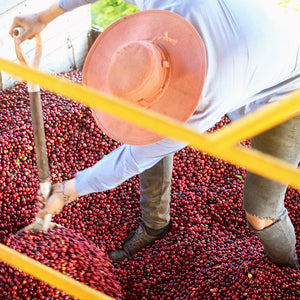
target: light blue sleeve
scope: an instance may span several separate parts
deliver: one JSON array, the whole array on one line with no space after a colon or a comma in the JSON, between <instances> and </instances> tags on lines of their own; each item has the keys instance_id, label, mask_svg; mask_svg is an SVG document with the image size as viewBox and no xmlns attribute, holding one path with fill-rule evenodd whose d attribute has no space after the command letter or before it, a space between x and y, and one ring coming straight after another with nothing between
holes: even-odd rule
<instances>
[{"instance_id":1,"label":"light blue sleeve","mask_svg":"<svg viewBox=\"0 0 300 300\"><path fill-rule=\"evenodd\" d=\"M66 11L70 11L78 7L89 4L99 1L97 0L57 0L57 4L62 10Z\"/></svg>"},{"instance_id":2,"label":"light blue sleeve","mask_svg":"<svg viewBox=\"0 0 300 300\"><path fill-rule=\"evenodd\" d=\"M169 139L164 140L150 145L142 146L122 145L118 148L105 156L93 166L82 171L76 174L76 191L81 196L96 192L100 192L111 189L116 187L128 179L155 165L159 160L168 155L177 152L186 146L186 144Z\"/></svg>"},{"instance_id":3,"label":"light blue sleeve","mask_svg":"<svg viewBox=\"0 0 300 300\"><path fill-rule=\"evenodd\" d=\"M138 0L123 0L129 4L132 4L138 6L139 4L140 3L144 1Z\"/></svg>"}]
</instances>

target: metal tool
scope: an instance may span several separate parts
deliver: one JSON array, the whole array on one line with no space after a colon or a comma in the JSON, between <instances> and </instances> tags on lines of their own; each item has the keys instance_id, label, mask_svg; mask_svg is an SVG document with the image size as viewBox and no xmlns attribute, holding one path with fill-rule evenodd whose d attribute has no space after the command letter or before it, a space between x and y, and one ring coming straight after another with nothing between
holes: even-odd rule
<instances>
[{"instance_id":1,"label":"metal tool","mask_svg":"<svg viewBox=\"0 0 300 300\"><path fill-rule=\"evenodd\" d=\"M28 82L28 88L33 128L35 149L37 161L37 166L39 177L41 195L44 197L45 204L51 192L51 184L49 176L49 169L44 127L40 94L40 89L38 85ZM52 215L48 214L43 219L39 219L18 231L17 234L18 234L26 230L37 231L46 231L50 228L58 227L62 227L61 225L51 222ZM40 35L38 34L35 38L36 45L34 59L31 67L38 68L40 63L42 50L42 44ZM15 42L15 49L17 57L20 63L28 65L28 64L22 52L21 46ZM15 38L19 36L23 29L20 27L16 27L13 32L13 37Z\"/></svg>"}]
</instances>

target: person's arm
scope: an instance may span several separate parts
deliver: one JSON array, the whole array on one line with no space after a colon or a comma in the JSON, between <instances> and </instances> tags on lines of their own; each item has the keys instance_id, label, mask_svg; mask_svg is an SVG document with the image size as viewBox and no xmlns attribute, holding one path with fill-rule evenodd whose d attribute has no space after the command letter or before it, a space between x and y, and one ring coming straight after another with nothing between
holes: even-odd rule
<instances>
[{"instance_id":1,"label":"person's arm","mask_svg":"<svg viewBox=\"0 0 300 300\"><path fill-rule=\"evenodd\" d=\"M100 192L112 189L118 186L126 180L150 168L164 157L180 150L186 146L186 143L175 141L170 139L166 139L153 144L141 146L126 145L122 145L102 158L100 161L93 166L82 171L76 174L76 189L78 193L83 196L91 193Z\"/></svg>"},{"instance_id":2,"label":"person's arm","mask_svg":"<svg viewBox=\"0 0 300 300\"><path fill-rule=\"evenodd\" d=\"M9 32L10 35L13 36L13 32L16 27L22 27L23 30L21 31L19 36L15 39L16 43L21 43L27 39L31 39L35 37L39 33L52 21L59 16L65 13L65 11L59 7L57 3L53 3L51 6L44 10L37 13L21 16L16 16L14 19Z\"/></svg>"},{"instance_id":3,"label":"person's arm","mask_svg":"<svg viewBox=\"0 0 300 300\"><path fill-rule=\"evenodd\" d=\"M52 21L59 16L66 12L74 9L81 6L93 3L99 0L58 0L47 8L37 13L21 16L16 16L14 19L9 31L9 35L13 36L13 32L16 27L22 27L23 29L15 40L17 43L21 43L27 39L31 39L35 37L39 33Z\"/></svg>"},{"instance_id":4,"label":"person's arm","mask_svg":"<svg viewBox=\"0 0 300 300\"><path fill-rule=\"evenodd\" d=\"M36 217L42 218L48 214L58 214L68 202L70 202L77 198L91 193L100 192L115 188L126 180L148 169L164 157L180 150L186 146L186 144L168 139L153 144L144 146L138 146L122 145L118 148L107 155L93 166L77 173L75 178L65 182L65 187L60 183L53 186L52 194L48 199L45 207L42 205ZM43 202L42 197L39 202Z\"/></svg>"},{"instance_id":5,"label":"person's arm","mask_svg":"<svg viewBox=\"0 0 300 300\"><path fill-rule=\"evenodd\" d=\"M99 0L58 0L57 3L60 8L65 11L69 11L81 6L94 3L98 1Z\"/></svg>"}]
</instances>

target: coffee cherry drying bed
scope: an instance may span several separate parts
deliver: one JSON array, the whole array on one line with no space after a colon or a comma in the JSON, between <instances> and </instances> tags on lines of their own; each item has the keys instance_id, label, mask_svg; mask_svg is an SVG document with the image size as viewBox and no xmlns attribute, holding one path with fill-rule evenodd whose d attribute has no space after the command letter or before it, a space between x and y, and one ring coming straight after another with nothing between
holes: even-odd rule
<instances>
[{"instance_id":1,"label":"coffee cherry drying bed","mask_svg":"<svg viewBox=\"0 0 300 300\"><path fill-rule=\"evenodd\" d=\"M83 197L65 207L61 214L53 218L54 222L64 225L63 229L52 229L45 233L25 232L19 236L14 233L32 222L36 213L36 193L39 186L34 149L27 84L21 83L0 93L0 242L69 276L118 299L290 299L300 299L300 271L276 267L265 255L258 239L248 229L240 202L242 196L245 170L212 157L188 146L175 155L172 184L171 221L171 230L164 238L135 256L120 263L112 263L106 253L121 246L130 231L138 227L141 219L139 203L139 183L137 175L113 190ZM91 166L120 145L102 133L94 122L89 108L76 102L41 89L44 121L51 179L53 183L72 178L76 172ZM73 299L66 294L53 288L15 268L0 262L0 299ZM295 226L297 240L300 240L300 192L289 187L286 194L286 207ZM81 71L76 70L58 75L81 83ZM211 131L218 130L230 122L225 116ZM249 141L245 141L244 146L250 146ZM300 250L298 241L297 247L298 257Z\"/></svg>"}]
</instances>

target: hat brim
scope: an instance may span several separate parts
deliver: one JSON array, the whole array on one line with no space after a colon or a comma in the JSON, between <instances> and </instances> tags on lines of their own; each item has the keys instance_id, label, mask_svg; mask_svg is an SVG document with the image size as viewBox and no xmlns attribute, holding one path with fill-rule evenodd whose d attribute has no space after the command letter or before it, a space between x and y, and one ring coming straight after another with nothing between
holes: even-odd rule
<instances>
[{"instance_id":1,"label":"hat brim","mask_svg":"<svg viewBox=\"0 0 300 300\"><path fill-rule=\"evenodd\" d=\"M147 11L138 12L122 18L110 25L96 40L90 50L85 61L82 74L84 84L107 94L111 94L107 82L107 76L111 58L114 52L122 45L131 41L148 40L164 36L167 31L169 38L177 40L176 45L162 39L155 42L166 51L169 57L170 69L168 81L163 93L159 97L159 101L154 102L148 109L152 110L166 116L181 122L186 122L195 111L200 100L206 76L207 62L206 49L202 38L192 25L180 16L172 12L161 10L145 10ZM117 118L98 109L92 109L93 116L98 126L109 136L113 139L122 143L136 145L144 145L154 143L165 138L165 137L140 127L132 123Z\"/></svg>"}]
</instances>

